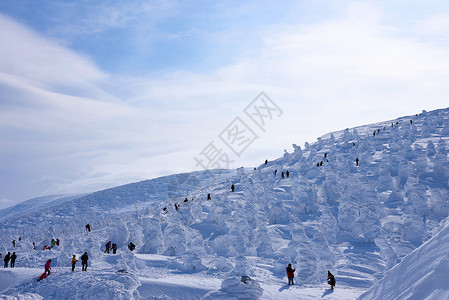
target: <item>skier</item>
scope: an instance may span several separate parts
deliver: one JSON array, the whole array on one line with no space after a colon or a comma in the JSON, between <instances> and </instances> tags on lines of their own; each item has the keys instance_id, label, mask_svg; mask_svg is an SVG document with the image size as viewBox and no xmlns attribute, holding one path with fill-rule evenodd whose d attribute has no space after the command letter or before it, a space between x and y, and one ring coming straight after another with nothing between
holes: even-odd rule
<instances>
[{"instance_id":1,"label":"skier","mask_svg":"<svg viewBox=\"0 0 449 300\"><path fill-rule=\"evenodd\" d=\"M8 265L11 255L9 251L5 256L4 259L4 268L8 268Z\"/></svg>"},{"instance_id":2,"label":"skier","mask_svg":"<svg viewBox=\"0 0 449 300\"><path fill-rule=\"evenodd\" d=\"M75 269L75 266L77 261L79 260L76 259L76 255L73 255L71 263L72 265L72 273Z\"/></svg>"},{"instance_id":3,"label":"skier","mask_svg":"<svg viewBox=\"0 0 449 300\"><path fill-rule=\"evenodd\" d=\"M235 188L235 187L232 183L231 187L231 191L234 192Z\"/></svg>"},{"instance_id":4,"label":"skier","mask_svg":"<svg viewBox=\"0 0 449 300\"><path fill-rule=\"evenodd\" d=\"M295 269L293 269L291 264L288 264L288 267L286 268L288 280L288 285L294 285L294 280L293 282Z\"/></svg>"},{"instance_id":5,"label":"skier","mask_svg":"<svg viewBox=\"0 0 449 300\"><path fill-rule=\"evenodd\" d=\"M114 242L112 245L113 254L116 254L117 248L117 246Z\"/></svg>"},{"instance_id":6,"label":"skier","mask_svg":"<svg viewBox=\"0 0 449 300\"><path fill-rule=\"evenodd\" d=\"M109 251L111 247L111 241L107 242L105 245L106 249L104 253L109 253L107 254L111 253Z\"/></svg>"},{"instance_id":7,"label":"skier","mask_svg":"<svg viewBox=\"0 0 449 300\"><path fill-rule=\"evenodd\" d=\"M10 267L13 268L15 267L15 261L17 257L14 251L10 258Z\"/></svg>"},{"instance_id":8,"label":"skier","mask_svg":"<svg viewBox=\"0 0 449 300\"><path fill-rule=\"evenodd\" d=\"M132 251L135 249L135 246L131 241L128 245L129 250Z\"/></svg>"},{"instance_id":9,"label":"skier","mask_svg":"<svg viewBox=\"0 0 449 300\"><path fill-rule=\"evenodd\" d=\"M47 277L48 275L49 277L51 268L50 265L52 260L50 258L46 263L44 267L45 269L45 273Z\"/></svg>"},{"instance_id":10,"label":"skier","mask_svg":"<svg viewBox=\"0 0 449 300\"><path fill-rule=\"evenodd\" d=\"M333 274L328 270L328 277L327 275L328 282L327 282L331 287L331 289L333 289L336 283L335 279Z\"/></svg>"},{"instance_id":11,"label":"skier","mask_svg":"<svg viewBox=\"0 0 449 300\"><path fill-rule=\"evenodd\" d=\"M86 251L81 257L82 265L82 271L87 271L88 261L89 257L88 259L88 255Z\"/></svg>"},{"instance_id":12,"label":"skier","mask_svg":"<svg viewBox=\"0 0 449 300\"><path fill-rule=\"evenodd\" d=\"M289 171L287 169L286 173L286 177L289 178Z\"/></svg>"},{"instance_id":13,"label":"skier","mask_svg":"<svg viewBox=\"0 0 449 300\"><path fill-rule=\"evenodd\" d=\"M211 200L211 196L210 193L208 193L207 198L207 200Z\"/></svg>"},{"instance_id":14,"label":"skier","mask_svg":"<svg viewBox=\"0 0 449 300\"><path fill-rule=\"evenodd\" d=\"M359 164L359 160L358 156L355 160L355 165L358 166Z\"/></svg>"}]
</instances>

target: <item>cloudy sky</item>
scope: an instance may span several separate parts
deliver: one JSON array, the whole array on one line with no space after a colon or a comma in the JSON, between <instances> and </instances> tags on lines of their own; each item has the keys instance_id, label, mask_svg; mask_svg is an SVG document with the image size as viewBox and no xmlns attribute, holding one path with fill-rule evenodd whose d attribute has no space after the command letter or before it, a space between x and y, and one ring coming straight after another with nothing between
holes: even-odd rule
<instances>
[{"instance_id":1,"label":"cloudy sky","mask_svg":"<svg viewBox=\"0 0 449 300\"><path fill-rule=\"evenodd\" d=\"M81 193L169 174L202 169L197 160L231 167L254 166L292 150L292 143L302 145L328 132L449 106L449 2L428 0L360 1L325 1L315 0L255 1L99 0L42 1L28 0L2 0L0 7L0 209L36 196L59 193ZM263 91L268 95L253 101Z\"/></svg>"}]
</instances>

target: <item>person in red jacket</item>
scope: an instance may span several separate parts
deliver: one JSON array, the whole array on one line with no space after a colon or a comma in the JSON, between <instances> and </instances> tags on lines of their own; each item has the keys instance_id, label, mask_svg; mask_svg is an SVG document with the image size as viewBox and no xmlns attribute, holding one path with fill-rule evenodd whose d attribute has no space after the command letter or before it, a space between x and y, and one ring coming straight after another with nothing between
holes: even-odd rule
<instances>
[{"instance_id":1,"label":"person in red jacket","mask_svg":"<svg viewBox=\"0 0 449 300\"><path fill-rule=\"evenodd\" d=\"M46 263L44 268L45 268L46 277L47 276L51 275L50 274L51 266L50 268L51 260L50 258Z\"/></svg>"},{"instance_id":2,"label":"person in red jacket","mask_svg":"<svg viewBox=\"0 0 449 300\"><path fill-rule=\"evenodd\" d=\"M286 268L288 280L288 285L294 285L294 282L293 281L295 269L293 269L291 264L288 264L288 267Z\"/></svg>"}]
</instances>

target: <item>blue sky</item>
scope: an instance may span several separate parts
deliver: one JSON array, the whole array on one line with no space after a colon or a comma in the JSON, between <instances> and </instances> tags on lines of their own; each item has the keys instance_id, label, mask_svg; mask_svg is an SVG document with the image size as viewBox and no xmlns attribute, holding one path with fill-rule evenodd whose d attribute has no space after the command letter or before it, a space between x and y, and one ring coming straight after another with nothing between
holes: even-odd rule
<instances>
[{"instance_id":1,"label":"blue sky","mask_svg":"<svg viewBox=\"0 0 449 300\"><path fill-rule=\"evenodd\" d=\"M193 158L213 140L225 150L217 136L237 117L245 118L244 109L262 90L284 111L281 117L270 120L266 131L256 131L258 137L230 167L255 166L266 159L273 159L292 149L292 142L300 145L328 132L439 108L447 107L449 67L449 4L445 1L141 1L20 1L6 0L0 2L0 109L0 208L37 196L56 193L80 193L163 175L199 169Z\"/></svg>"}]
</instances>

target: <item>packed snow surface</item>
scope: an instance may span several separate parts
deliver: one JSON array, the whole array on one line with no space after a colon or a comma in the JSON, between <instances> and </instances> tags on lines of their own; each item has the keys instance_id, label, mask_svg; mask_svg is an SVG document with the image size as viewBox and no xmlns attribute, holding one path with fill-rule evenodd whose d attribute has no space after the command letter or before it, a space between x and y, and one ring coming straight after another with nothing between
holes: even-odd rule
<instances>
[{"instance_id":1,"label":"packed snow surface","mask_svg":"<svg viewBox=\"0 0 449 300\"><path fill-rule=\"evenodd\" d=\"M444 276L449 270L448 250L449 178L449 165L447 157L449 134L449 108L327 134L302 148L293 144L294 151L266 164L234 170L208 170L162 177L79 196L52 196L33 199L17 206L0 211L0 253L17 252L16 268L0 268L0 299L287 299L429 299L448 299L449 284ZM87 272L82 272L79 260L73 273L70 262L74 254L78 260L85 251L89 257ZM295 285L288 286L285 269L289 262L296 268ZM37 282L47 259L52 259L50 276ZM334 291L326 283L328 269L334 274L337 282ZM117 253L105 253L105 244L109 241L117 245ZM51 246L51 238L61 242L48 250L43 250L44 246ZM127 248L130 241L137 245L133 252ZM86 231L85 224L91 224L92 232Z\"/></svg>"}]
</instances>

